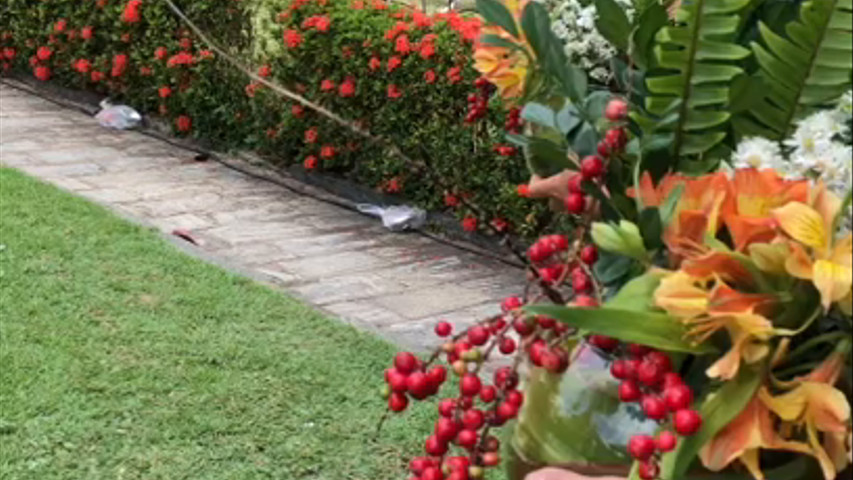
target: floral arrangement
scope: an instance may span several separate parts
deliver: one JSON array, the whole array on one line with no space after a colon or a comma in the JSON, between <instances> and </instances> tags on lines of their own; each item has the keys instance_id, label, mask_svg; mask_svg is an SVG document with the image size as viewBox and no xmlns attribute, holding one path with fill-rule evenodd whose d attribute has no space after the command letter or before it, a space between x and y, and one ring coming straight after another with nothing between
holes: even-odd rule
<instances>
[{"instance_id":1,"label":"floral arrangement","mask_svg":"<svg viewBox=\"0 0 853 480\"><path fill-rule=\"evenodd\" d=\"M525 129L506 138L525 152L531 174L529 195L549 199L569 225L562 233L540 237L527 251L529 284L522 295L505 299L497 313L459 331L444 321L434 331L444 342L426 361L404 351L385 373L389 411L404 411L410 402L439 395L450 371L459 377L458 387L439 402L435 429L426 436L424 454L413 459L408 469L420 480L481 478L505 460L514 480L536 468L553 464L579 473L623 475L633 480L707 478L836 479L852 462L853 240L848 227L851 209L850 79L853 68L853 31L843 22L853 14L851 2L712 0L676 2L633 2L633 19L616 0L595 0L596 30L613 48L613 82L602 85L566 55L545 7L537 2L478 0L478 10L486 22L474 54L475 66L507 104L521 106ZM501 443L494 429L515 420L514 437ZM499 355L510 356L510 364L484 374ZM520 364L532 367L526 386L521 382Z\"/></svg>"},{"instance_id":2,"label":"floral arrangement","mask_svg":"<svg viewBox=\"0 0 853 480\"><path fill-rule=\"evenodd\" d=\"M519 149L502 138L506 131L520 128L521 120L477 86L471 53L481 20L453 12L427 15L416 9L379 1L322 0L182 2L184 12L215 40L241 59L249 58L256 74L298 92L428 162L433 175L427 175L304 107L282 99L215 55L161 2L129 0L123 2L54 0L37 3L9 0L0 23L0 63L4 72L27 72L42 80L102 93L169 122L176 134L198 137L221 148L255 149L277 165L300 164L308 172L324 171L344 175L388 195L401 197L432 210L445 210L456 216L465 230L492 233L498 230L528 238L552 227L550 212L518 194L517 186L526 179L526 167ZM477 212L465 205L477 203Z\"/></svg>"}]
</instances>

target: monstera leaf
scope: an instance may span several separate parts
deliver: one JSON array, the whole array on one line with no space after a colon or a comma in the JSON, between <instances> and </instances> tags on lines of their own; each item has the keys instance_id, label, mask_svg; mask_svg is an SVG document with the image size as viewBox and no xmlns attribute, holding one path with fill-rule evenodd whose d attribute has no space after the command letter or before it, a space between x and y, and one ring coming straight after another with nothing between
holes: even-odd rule
<instances>
[{"instance_id":1,"label":"monstera leaf","mask_svg":"<svg viewBox=\"0 0 853 480\"><path fill-rule=\"evenodd\" d=\"M760 135L780 140L790 135L794 121L813 112L818 108L836 99L851 87L851 72L853 65L853 0L819 0L806 2L801 6L800 19L789 23L785 29L787 38L780 35L763 23L758 24L762 42L753 42L752 46L765 86L765 97L748 114L736 119L735 127L741 135Z\"/></svg>"},{"instance_id":2,"label":"monstera leaf","mask_svg":"<svg viewBox=\"0 0 853 480\"><path fill-rule=\"evenodd\" d=\"M675 15L675 24L657 31L654 57L657 67L668 72L647 78L647 86L650 94L646 99L646 109L652 118L635 118L643 128L657 134L672 133L672 154L677 157L703 154L724 140L731 115L725 107L729 99L729 83L743 71L736 63L750 55L749 50L734 43L740 20L739 13L751 0L695 0L682 3Z\"/></svg>"}]
</instances>

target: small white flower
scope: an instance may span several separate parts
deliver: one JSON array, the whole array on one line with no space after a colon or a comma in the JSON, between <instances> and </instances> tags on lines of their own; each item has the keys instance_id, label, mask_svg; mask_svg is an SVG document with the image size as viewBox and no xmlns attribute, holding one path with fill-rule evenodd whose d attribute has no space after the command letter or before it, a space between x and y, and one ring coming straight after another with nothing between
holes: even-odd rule
<instances>
[{"instance_id":1,"label":"small white flower","mask_svg":"<svg viewBox=\"0 0 853 480\"><path fill-rule=\"evenodd\" d=\"M742 140L738 145L734 157L734 166L737 168L772 168L778 170L783 170L787 169L786 163L781 154L781 150L779 144L765 138L759 137L753 137Z\"/></svg>"},{"instance_id":2,"label":"small white flower","mask_svg":"<svg viewBox=\"0 0 853 480\"><path fill-rule=\"evenodd\" d=\"M839 100L837 107L837 111L844 114L848 116L853 115L853 91L847 91Z\"/></svg>"}]
</instances>

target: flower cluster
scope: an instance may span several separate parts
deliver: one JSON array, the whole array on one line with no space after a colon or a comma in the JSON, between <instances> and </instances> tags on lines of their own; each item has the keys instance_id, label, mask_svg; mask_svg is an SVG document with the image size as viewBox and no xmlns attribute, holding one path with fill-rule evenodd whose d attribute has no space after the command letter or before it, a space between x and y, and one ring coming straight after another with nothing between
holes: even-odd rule
<instances>
[{"instance_id":1,"label":"flower cluster","mask_svg":"<svg viewBox=\"0 0 853 480\"><path fill-rule=\"evenodd\" d=\"M592 78L602 83L606 83L611 78L610 61L617 51L598 31L596 27L596 22L598 14L595 3L578 0L549 0L548 4L552 14L552 28L557 37L564 42L567 57L576 64L584 68ZM629 0L616 0L616 3L630 15L633 11L633 2Z\"/></svg>"}]
</instances>

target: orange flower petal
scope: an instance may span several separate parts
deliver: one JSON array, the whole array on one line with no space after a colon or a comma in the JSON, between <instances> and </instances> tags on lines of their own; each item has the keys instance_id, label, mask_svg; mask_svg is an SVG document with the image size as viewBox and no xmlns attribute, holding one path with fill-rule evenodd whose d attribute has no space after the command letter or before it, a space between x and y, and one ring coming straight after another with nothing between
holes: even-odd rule
<instances>
[{"instance_id":1,"label":"orange flower petal","mask_svg":"<svg viewBox=\"0 0 853 480\"><path fill-rule=\"evenodd\" d=\"M818 260L814 263L813 272L813 281L815 286L821 295L822 303L825 309L829 309L832 303L840 300L846 297L849 293L853 284L853 269L827 260Z\"/></svg>"},{"instance_id":2,"label":"orange flower petal","mask_svg":"<svg viewBox=\"0 0 853 480\"><path fill-rule=\"evenodd\" d=\"M773 216L778 222L783 231L795 240L807 246L817 249L826 249L829 243L830 239L822 217L816 210L800 202L790 202L784 206L773 210Z\"/></svg>"},{"instance_id":3,"label":"orange flower petal","mask_svg":"<svg viewBox=\"0 0 853 480\"><path fill-rule=\"evenodd\" d=\"M811 259L800 244L794 243L789 245L791 249L791 255L786 259L785 266L788 273L797 278L811 280L813 273L813 263Z\"/></svg>"}]
</instances>

